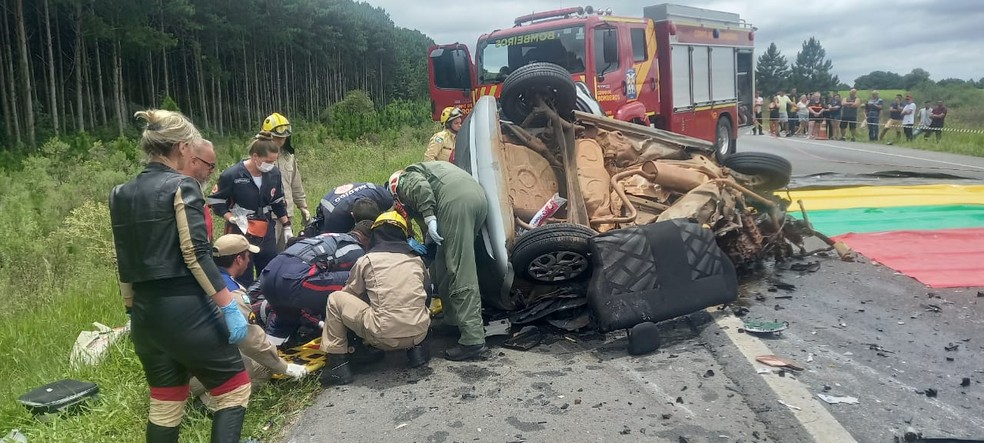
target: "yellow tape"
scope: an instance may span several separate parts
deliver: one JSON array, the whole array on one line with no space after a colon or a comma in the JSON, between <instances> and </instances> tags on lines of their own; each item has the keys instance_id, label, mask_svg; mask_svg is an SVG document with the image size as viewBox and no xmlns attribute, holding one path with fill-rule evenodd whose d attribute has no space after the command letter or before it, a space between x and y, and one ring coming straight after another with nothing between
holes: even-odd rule
<instances>
[{"instance_id":1,"label":"yellow tape","mask_svg":"<svg viewBox=\"0 0 984 443\"><path fill-rule=\"evenodd\" d=\"M816 210L879 207L886 207L969 204L984 205L984 185L944 185L893 186L871 186L795 191L788 192L793 202L802 199L807 211ZM785 199L786 193L781 191L776 194Z\"/></svg>"}]
</instances>

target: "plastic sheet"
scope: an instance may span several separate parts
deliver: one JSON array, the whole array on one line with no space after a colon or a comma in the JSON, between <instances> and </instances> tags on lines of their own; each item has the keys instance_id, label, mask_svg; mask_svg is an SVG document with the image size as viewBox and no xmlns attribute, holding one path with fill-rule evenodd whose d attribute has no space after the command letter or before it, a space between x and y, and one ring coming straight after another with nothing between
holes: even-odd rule
<instances>
[{"instance_id":1,"label":"plastic sheet","mask_svg":"<svg viewBox=\"0 0 984 443\"><path fill-rule=\"evenodd\" d=\"M802 198L808 212L831 209L913 206L946 205L984 205L984 185L956 185L938 184L936 185L904 186L868 186L796 191L790 191L789 195L794 203ZM786 199L786 191L781 191L776 194Z\"/></svg>"}]
</instances>

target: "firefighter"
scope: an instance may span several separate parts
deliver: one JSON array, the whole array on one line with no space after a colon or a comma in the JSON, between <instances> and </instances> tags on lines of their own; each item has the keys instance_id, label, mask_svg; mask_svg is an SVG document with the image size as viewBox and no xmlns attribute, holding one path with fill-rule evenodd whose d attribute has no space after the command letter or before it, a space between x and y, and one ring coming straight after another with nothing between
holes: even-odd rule
<instances>
[{"instance_id":1,"label":"firefighter","mask_svg":"<svg viewBox=\"0 0 984 443\"><path fill-rule=\"evenodd\" d=\"M161 110L138 111L135 116L148 122L139 145L149 158L146 166L136 177L112 190L109 203L121 292L132 322L131 337L150 389L149 411L145 437L148 442L177 442L185 404L190 393L189 380L193 375L208 389L215 400L217 410L212 419L211 442L238 442L251 390L250 381L235 343L242 341L247 334L247 321L239 310L213 260L205 227L204 200L200 185L195 179L177 172L185 169L192 156L191 146L202 139L198 131L181 113Z\"/></svg>"},{"instance_id":2,"label":"firefighter","mask_svg":"<svg viewBox=\"0 0 984 443\"><path fill-rule=\"evenodd\" d=\"M461 334L457 345L445 351L448 360L464 360L484 356L486 351L474 244L487 217L488 207L483 189L468 173L450 163L442 161L433 161L413 164L392 174L388 184L396 209L417 219L420 226L427 229L427 241L438 244L436 259L434 263L434 276L449 325L456 326Z\"/></svg>"},{"instance_id":3,"label":"firefighter","mask_svg":"<svg viewBox=\"0 0 984 443\"><path fill-rule=\"evenodd\" d=\"M278 113L273 113L266 118L262 124L261 132L268 132L281 150L276 164L280 170L287 212L292 217L296 206L302 212L302 224L306 224L312 218L306 200L306 194L302 182L301 173L297 164L295 150L292 144L292 127L287 118ZM284 226L278 221L276 228L277 246L277 252L282 251L286 245L286 240L284 236Z\"/></svg>"},{"instance_id":4,"label":"firefighter","mask_svg":"<svg viewBox=\"0 0 984 443\"><path fill-rule=\"evenodd\" d=\"M424 161L432 161L436 160L453 162L454 158L455 140L457 134L461 127L464 115L460 108L456 107L447 107L442 111L441 118L441 122L444 128L443 130L434 134L430 140L424 156Z\"/></svg>"},{"instance_id":5,"label":"firefighter","mask_svg":"<svg viewBox=\"0 0 984 443\"><path fill-rule=\"evenodd\" d=\"M284 226L284 237L290 239L293 235L286 206L280 171L275 167L281 150L267 133L260 133L249 146L249 157L222 172L208 199L214 213L226 220L225 233L245 234L252 244L259 246L261 251L252 257L250 266L240 280L247 287L253 284L256 275L275 257L277 249L275 220Z\"/></svg>"},{"instance_id":6,"label":"firefighter","mask_svg":"<svg viewBox=\"0 0 984 443\"><path fill-rule=\"evenodd\" d=\"M392 198L384 186L371 183L349 183L335 188L328 192L321 201L316 211L317 232L326 233L342 233L350 231L358 221L367 220L374 221L383 210L388 210L393 204Z\"/></svg>"},{"instance_id":7,"label":"firefighter","mask_svg":"<svg viewBox=\"0 0 984 443\"><path fill-rule=\"evenodd\" d=\"M422 259L408 244L408 227L406 219L394 210L382 214L373 222L371 239L367 253L356 262L344 288L328 297L321 347L327 354L326 370L322 371L321 382L324 386L350 383L353 378L348 355L348 331L352 331L366 343L379 350L407 350L408 365L412 368L428 363L429 355L422 344L427 334L430 322L424 286L426 272Z\"/></svg>"},{"instance_id":8,"label":"firefighter","mask_svg":"<svg viewBox=\"0 0 984 443\"><path fill-rule=\"evenodd\" d=\"M243 286L235 280L246 271L250 256L260 251L255 245L251 245L244 236L236 234L225 234L214 241L212 251L213 259L242 315L250 320L245 339L237 344L242 356L253 389L270 380L273 374L284 374L295 379L300 379L307 375L307 369L303 366L286 362L279 354L276 347L269 341L263 328L256 324L252 312L249 298ZM201 398L203 403L210 408L214 408L214 402L197 379L191 378L191 396Z\"/></svg>"},{"instance_id":9,"label":"firefighter","mask_svg":"<svg viewBox=\"0 0 984 443\"><path fill-rule=\"evenodd\" d=\"M344 234L332 233L299 240L275 257L262 271L259 278L259 290L273 311L266 326L268 338L274 345L281 346L296 333L304 320L304 312L322 314L329 294L342 289L349 276L349 271L356 260L364 254L370 232L371 220L357 224L351 233Z\"/></svg>"}]
</instances>

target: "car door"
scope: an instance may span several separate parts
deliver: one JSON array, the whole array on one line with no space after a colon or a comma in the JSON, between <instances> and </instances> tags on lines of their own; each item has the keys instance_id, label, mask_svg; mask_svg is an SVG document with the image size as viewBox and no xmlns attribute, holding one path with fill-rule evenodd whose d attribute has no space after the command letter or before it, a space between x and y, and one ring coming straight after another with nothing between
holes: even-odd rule
<instances>
[{"instance_id":1,"label":"car door","mask_svg":"<svg viewBox=\"0 0 984 443\"><path fill-rule=\"evenodd\" d=\"M458 43L442 45L432 45L428 51L428 67L432 114L433 120L439 120L442 110L449 106L457 106L467 113L473 107L472 96L472 88L476 79L475 67L466 45Z\"/></svg>"}]
</instances>

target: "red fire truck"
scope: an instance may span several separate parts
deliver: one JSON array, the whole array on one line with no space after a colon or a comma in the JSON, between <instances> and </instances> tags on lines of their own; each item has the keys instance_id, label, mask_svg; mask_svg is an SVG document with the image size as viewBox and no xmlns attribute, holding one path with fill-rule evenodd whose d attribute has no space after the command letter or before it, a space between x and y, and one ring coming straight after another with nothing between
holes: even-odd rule
<instances>
[{"instance_id":1,"label":"red fire truck","mask_svg":"<svg viewBox=\"0 0 984 443\"><path fill-rule=\"evenodd\" d=\"M466 45L459 43L432 46L429 50L430 91L435 121L445 106L457 106L467 111L481 95L499 96L504 78L521 66L536 62L550 62L563 67L592 94L605 114L616 119L644 124L714 142L722 155L734 152L738 125L751 124L747 111L752 108L754 85L754 27L743 21L737 14L669 4L644 7L642 18L613 16L610 12L578 7L535 13L516 18L513 27L484 34L478 39L474 63Z\"/></svg>"}]
</instances>

